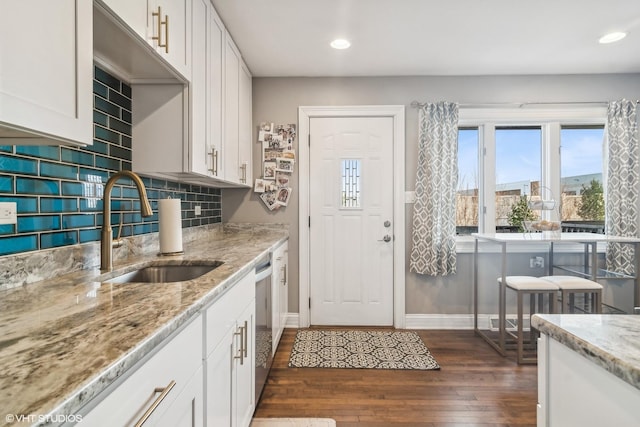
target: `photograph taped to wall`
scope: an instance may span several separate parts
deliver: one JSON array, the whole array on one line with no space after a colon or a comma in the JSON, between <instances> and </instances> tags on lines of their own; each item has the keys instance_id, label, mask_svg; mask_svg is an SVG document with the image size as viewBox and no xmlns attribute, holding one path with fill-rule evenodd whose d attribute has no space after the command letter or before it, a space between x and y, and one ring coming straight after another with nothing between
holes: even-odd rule
<instances>
[{"instance_id":1,"label":"photograph taped to wall","mask_svg":"<svg viewBox=\"0 0 640 427\"><path fill-rule=\"evenodd\" d=\"M276 174L275 178L275 182L278 187L288 187L291 178L291 174L284 172L277 171Z\"/></svg>"},{"instance_id":2,"label":"photograph taped to wall","mask_svg":"<svg viewBox=\"0 0 640 427\"><path fill-rule=\"evenodd\" d=\"M282 157L283 151L284 150L278 149L272 149L268 148L264 150L264 161L276 161L276 159Z\"/></svg>"},{"instance_id":3,"label":"photograph taped to wall","mask_svg":"<svg viewBox=\"0 0 640 427\"><path fill-rule=\"evenodd\" d=\"M273 123L265 122L261 122L260 125L259 130L262 131L270 133L273 133L274 125Z\"/></svg>"},{"instance_id":4,"label":"photograph taped to wall","mask_svg":"<svg viewBox=\"0 0 640 427\"><path fill-rule=\"evenodd\" d=\"M263 179L268 180L273 180L275 179L275 175L277 163L272 161L264 161L264 166Z\"/></svg>"},{"instance_id":5,"label":"photograph taped to wall","mask_svg":"<svg viewBox=\"0 0 640 427\"><path fill-rule=\"evenodd\" d=\"M287 187L283 187L278 190L276 194L276 199L275 203L282 206L287 206L288 203L291 195L292 189L292 188Z\"/></svg>"},{"instance_id":6,"label":"photograph taped to wall","mask_svg":"<svg viewBox=\"0 0 640 427\"><path fill-rule=\"evenodd\" d=\"M276 149L283 149L284 145L282 136L276 134L272 134L270 139L268 140L269 148Z\"/></svg>"},{"instance_id":7,"label":"photograph taped to wall","mask_svg":"<svg viewBox=\"0 0 640 427\"><path fill-rule=\"evenodd\" d=\"M294 160L285 158L277 158L276 160L277 164L276 171L289 172L289 173L293 172L294 168Z\"/></svg>"},{"instance_id":8,"label":"photograph taped to wall","mask_svg":"<svg viewBox=\"0 0 640 427\"><path fill-rule=\"evenodd\" d=\"M278 203L277 204L276 195L276 191L268 191L261 194L260 197L271 212L272 211L277 209L282 205Z\"/></svg>"},{"instance_id":9,"label":"photograph taped to wall","mask_svg":"<svg viewBox=\"0 0 640 427\"><path fill-rule=\"evenodd\" d=\"M262 179L257 178L255 181L254 188L254 192L259 193L264 193L266 190L266 181Z\"/></svg>"},{"instance_id":10,"label":"photograph taped to wall","mask_svg":"<svg viewBox=\"0 0 640 427\"><path fill-rule=\"evenodd\" d=\"M272 140L273 135L271 132L261 131L259 133L258 141L261 142L268 142Z\"/></svg>"},{"instance_id":11,"label":"photograph taped to wall","mask_svg":"<svg viewBox=\"0 0 640 427\"><path fill-rule=\"evenodd\" d=\"M296 124L282 124L276 126L273 132L277 135L282 137L282 146L287 149L293 149L293 144L296 137Z\"/></svg>"},{"instance_id":12,"label":"photograph taped to wall","mask_svg":"<svg viewBox=\"0 0 640 427\"><path fill-rule=\"evenodd\" d=\"M291 149L284 149L279 157L281 157L287 159L295 160L295 150Z\"/></svg>"}]
</instances>

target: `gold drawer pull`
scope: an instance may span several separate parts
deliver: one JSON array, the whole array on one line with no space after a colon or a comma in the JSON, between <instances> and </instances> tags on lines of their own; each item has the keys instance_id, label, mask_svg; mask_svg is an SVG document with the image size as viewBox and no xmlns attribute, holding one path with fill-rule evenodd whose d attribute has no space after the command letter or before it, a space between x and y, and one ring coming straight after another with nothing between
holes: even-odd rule
<instances>
[{"instance_id":1,"label":"gold drawer pull","mask_svg":"<svg viewBox=\"0 0 640 427\"><path fill-rule=\"evenodd\" d=\"M155 400L152 404L135 424L135 427L141 427L147 420L172 389L176 384L175 380L171 380L171 381L166 387L162 388L155 388L153 393L161 393Z\"/></svg>"}]
</instances>

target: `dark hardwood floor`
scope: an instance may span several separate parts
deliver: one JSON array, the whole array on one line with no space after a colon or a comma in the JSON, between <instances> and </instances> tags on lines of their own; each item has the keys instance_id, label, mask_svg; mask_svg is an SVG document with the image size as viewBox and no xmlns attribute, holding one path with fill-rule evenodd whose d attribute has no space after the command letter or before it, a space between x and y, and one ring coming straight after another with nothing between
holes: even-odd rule
<instances>
[{"instance_id":1,"label":"dark hardwood floor","mask_svg":"<svg viewBox=\"0 0 640 427\"><path fill-rule=\"evenodd\" d=\"M335 419L338 427L424 426L428 427L479 426L487 427L536 426L537 370L535 365L518 366L514 359L501 357L485 342L471 331L426 330L418 332L441 367L439 371L305 368L287 368L288 360L296 329L287 329L284 333L274 360L269 377L254 415L258 417L318 417Z\"/></svg>"}]
</instances>

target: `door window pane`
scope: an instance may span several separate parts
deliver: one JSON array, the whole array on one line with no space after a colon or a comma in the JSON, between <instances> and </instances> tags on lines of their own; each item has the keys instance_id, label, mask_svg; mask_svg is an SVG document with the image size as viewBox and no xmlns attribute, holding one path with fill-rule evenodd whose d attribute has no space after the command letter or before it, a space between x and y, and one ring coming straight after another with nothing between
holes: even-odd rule
<instances>
[{"instance_id":1,"label":"door window pane","mask_svg":"<svg viewBox=\"0 0 640 427\"><path fill-rule=\"evenodd\" d=\"M344 159L341 164L342 178L341 201L342 208L359 208L361 204L360 195L360 182L361 160L357 159Z\"/></svg>"},{"instance_id":2,"label":"door window pane","mask_svg":"<svg viewBox=\"0 0 640 427\"><path fill-rule=\"evenodd\" d=\"M456 229L458 235L467 235L478 231L478 191L479 187L478 166L478 128L460 128L458 132L458 185L456 199Z\"/></svg>"},{"instance_id":3,"label":"door window pane","mask_svg":"<svg viewBox=\"0 0 640 427\"><path fill-rule=\"evenodd\" d=\"M561 217L564 231L586 231L604 233L604 212L603 169L603 150L604 126L578 127L561 127Z\"/></svg>"},{"instance_id":4,"label":"door window pane","mask_svg":"<svg viewBox=\"0 0 640 427\"><path fill-rule=\"evenodd\" d=\"M496 161L495 175L496 179L495 196L496 232L502 232L511 231L516 232L524 230L522 221L535 218L535 213L528 208L526 201L530 196L536 196L540 194L542 133L540 127L501 127L496 129L495 137Z\"/></svg>"}]
</instances>

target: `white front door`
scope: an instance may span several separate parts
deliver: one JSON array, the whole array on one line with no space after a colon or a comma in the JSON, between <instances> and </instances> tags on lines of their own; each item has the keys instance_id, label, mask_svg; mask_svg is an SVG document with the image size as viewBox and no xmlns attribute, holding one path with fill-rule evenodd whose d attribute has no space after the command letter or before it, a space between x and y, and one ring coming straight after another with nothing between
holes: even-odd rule
<instances>
[{"instance_id":1,"label":"white front door","mask_svg":"<svg viewBox=\"0 0 640 427\"><path fill-rule=\"evenodd\" d=\"M310 219L309 249L310 283L310 322L314 325L393 325L393 266L394 254L393 181L393 139L394 125L392 117L322 117L310 119L309 203Z\"/></svg>"}]
</instances>

